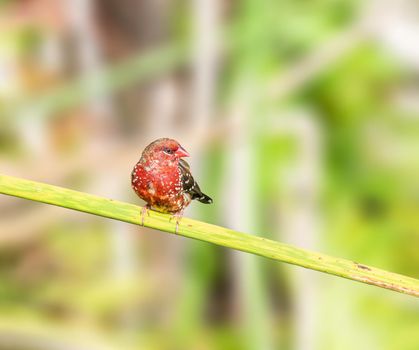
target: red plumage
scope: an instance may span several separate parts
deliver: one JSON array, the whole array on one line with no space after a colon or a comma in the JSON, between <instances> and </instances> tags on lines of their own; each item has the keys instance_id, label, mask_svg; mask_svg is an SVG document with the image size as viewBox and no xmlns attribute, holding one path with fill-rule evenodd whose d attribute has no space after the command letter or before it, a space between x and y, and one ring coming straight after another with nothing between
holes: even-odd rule
<instances>
[{"instance_id":1,"label":"red plumage","mask_svg":"<svg viewBox=\"0 0 419 350\"><path fill-rule=\"evenodd\" d=\"M194 198L205 204L212 203L212 199L206 195L202 193L198 185L191 175L188 163L181 158L189 156L188 152L183 149L178 142L172 139L163 138L155 141L148 145L144 150L140 159L132 171L131 180L132 186L137 195L146 202L148 208L153 208L158 211L177 215L181 215L183 211L190 203Z\"/></svg>"}]
</instances>

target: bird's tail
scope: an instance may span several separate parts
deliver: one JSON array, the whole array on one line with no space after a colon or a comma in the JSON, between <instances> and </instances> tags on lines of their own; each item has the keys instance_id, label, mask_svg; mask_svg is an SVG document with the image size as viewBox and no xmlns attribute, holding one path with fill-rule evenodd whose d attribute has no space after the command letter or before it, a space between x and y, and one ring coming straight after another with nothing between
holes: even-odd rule
<instances>
[{"instance_id":1,"label":"bird's tail","mask_svg":"<svg viewBox=\"0 0 419 350\"><path fill-rule=\"evenodd\" d=\"M211 198L205 194L204 195L202 192L200 196L196 198L199 202L206 204L212 204L213 202L212 198Z\"/></svg>"}]
</instances>

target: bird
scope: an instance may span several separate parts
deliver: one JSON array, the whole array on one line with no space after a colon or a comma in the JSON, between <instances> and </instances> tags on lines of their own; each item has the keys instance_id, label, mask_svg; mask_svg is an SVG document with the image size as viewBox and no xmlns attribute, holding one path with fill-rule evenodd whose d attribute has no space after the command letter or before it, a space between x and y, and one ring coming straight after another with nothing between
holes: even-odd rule
<instances>
[{"instance_id":1,"label":"bird","mask_svg":"<svg viewBox=\"0 0 419 350\"><path fill-rule=\"evenodd\" d=\"M213 203L212 198L202 192L198 184L193 177L188 163L183 158L191 156L176 140L169 138L160 138L150 143L144 150L140 158L134 167L131 174L131 184L133 189L138 196L146 202L141 212L141 223L144 227L144 216L148 214L148 210L153 209L159 212L171 214L171 218L176 218L176 225L175 232L177 235L179 223L183 215L184 209L190 204L192 200L197 200L202 203L207 204Z\"/></svg>"}]
</instances>

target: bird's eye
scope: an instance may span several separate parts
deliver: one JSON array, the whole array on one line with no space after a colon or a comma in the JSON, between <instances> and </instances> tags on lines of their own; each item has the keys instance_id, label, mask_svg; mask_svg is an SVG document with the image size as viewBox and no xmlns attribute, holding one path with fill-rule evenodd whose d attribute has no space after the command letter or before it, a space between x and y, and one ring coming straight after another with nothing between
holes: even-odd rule
<instances>
[{"instance_id":1,"label":"bird's eye","mask_svg":"<svg viewBox=\"0 0 419 350\"><path fill-rule=\"evenodd\" d=\"M169 155L174 153L172 149L166 147L163 151L167 154L169 154Z\"/></svg>"}]
</instances>

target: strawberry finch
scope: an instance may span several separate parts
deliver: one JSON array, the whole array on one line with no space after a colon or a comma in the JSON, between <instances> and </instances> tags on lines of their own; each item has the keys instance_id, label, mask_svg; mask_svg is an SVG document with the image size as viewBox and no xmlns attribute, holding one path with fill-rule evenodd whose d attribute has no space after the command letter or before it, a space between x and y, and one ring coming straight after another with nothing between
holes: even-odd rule
<instances>
[{"instance_id":1,"label":"strawberry finch","mask_svg":"<svg viewBox=\"0 0 419 350\"><path fill-rule=\"evenodd\" d=\"M160 212L169 213L176 217L176 234L178 229L179 221L183 214L183 210L195 199L203 203L208 204L212 204L212 199L208 196L202 193L199 186L191 175L189 164L181 158L190 156L189 154L177 141L167 138L161 138L153 142L146 147L143 152L140 159L133 169L131 176L131 180L132 186L137 195L147 203L142 212L142 224L144 224L144 217L148 210L152 208Z\"/></svg>"}]
</instances>

